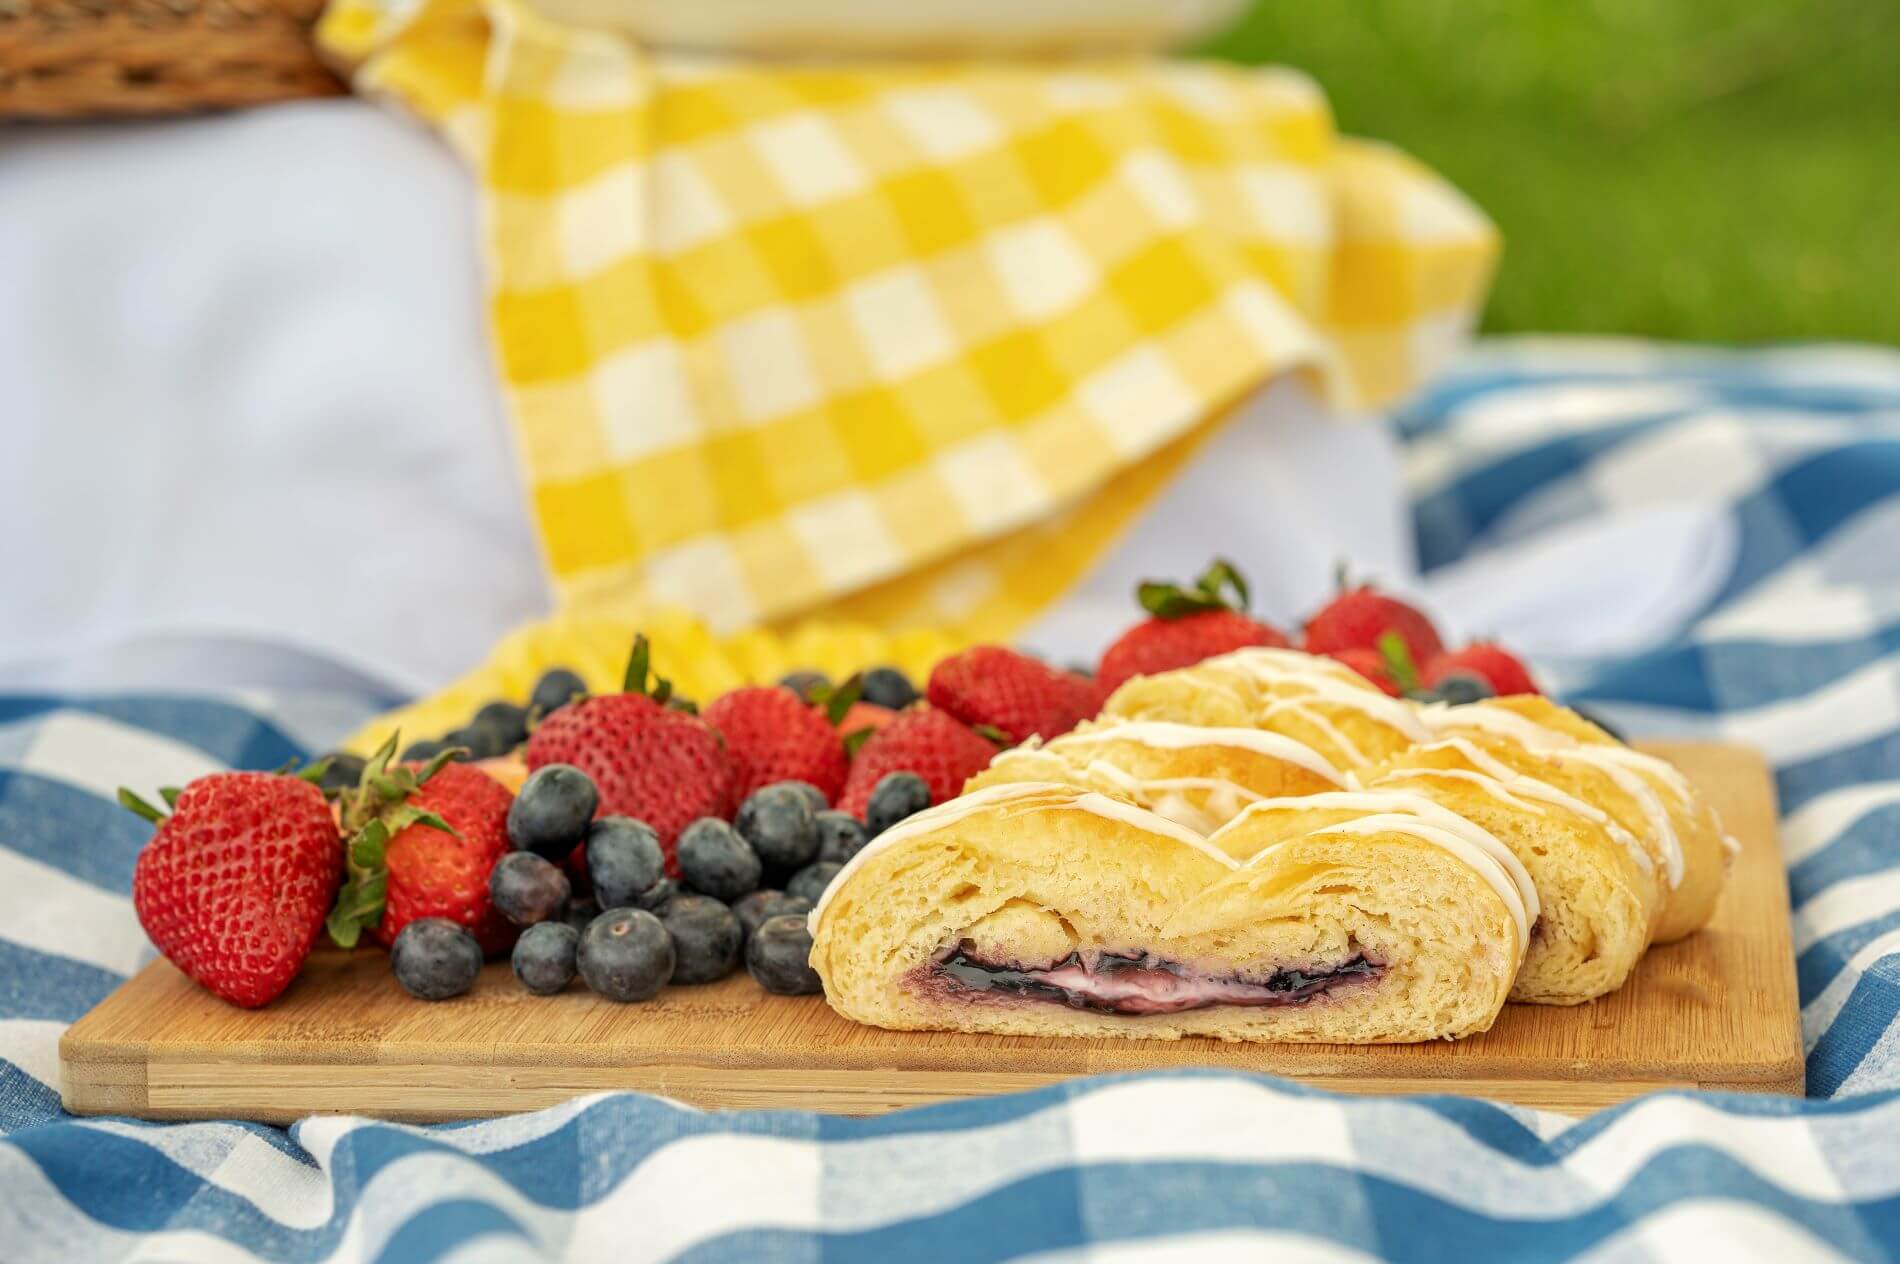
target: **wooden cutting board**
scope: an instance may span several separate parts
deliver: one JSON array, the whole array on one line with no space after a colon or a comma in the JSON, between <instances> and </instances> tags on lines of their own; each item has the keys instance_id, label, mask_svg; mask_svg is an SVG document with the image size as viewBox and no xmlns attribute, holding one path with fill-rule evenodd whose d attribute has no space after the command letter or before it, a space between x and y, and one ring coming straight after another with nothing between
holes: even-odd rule
<instances>
[{"instance_id":1,"label":"wooden cutting board","mask_svg":"<svg viewBox=\"0 0 1900 1264\"><path fill-rule=\"evenodd\" d=\"M1773 783L1760 756L1742 747L1662 743L1649 748L1675 762L1712 797L1743 848L1713 925L1682 943L1651 950L1619 992L1578 1008L1508 1005L1490 1032L1464 1041L1402 1046L1242 1045L1212 1041L1075 1040L883 1031L846 1022L816 998L769 997L743 974L712 986L669 988L653 1003L621 1007L575 987L557 998L531 997L514 983L505 964L491 964L470 995L434 1005L411 1000L398 989L380 952L319 952L286 995L262 1011L242 1011L211 998L162 960L148 967L71 1028L61 1041L62 1095L69 1111L166 1119L237 1117L282 1123L310 1113L343 1112L412 1121L460 1119L534 1109L602 1090L638 1089L709 1108L799 1108L838 1113L872 1113L937 1100L1023 1089L1083 1074L1206 1065L1271 1073L1346 1092L1453 1092L1579 1115L1657 1089L1679 1087L1800 1094L1804 1075L1785 872L1776 843Z\"/></svg>"}]
</instances>

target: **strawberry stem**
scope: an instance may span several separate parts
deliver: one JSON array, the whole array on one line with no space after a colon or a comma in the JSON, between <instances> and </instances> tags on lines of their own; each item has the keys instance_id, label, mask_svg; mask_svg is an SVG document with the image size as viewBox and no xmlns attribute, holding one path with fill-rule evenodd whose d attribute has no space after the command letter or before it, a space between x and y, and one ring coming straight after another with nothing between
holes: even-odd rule
<instances>
[{"instance_id":1,"label":"strawberry stem","mask_svg":"<svg viewBox=\"0 0 1900 1264\"><path fill-rule=\"evenodd\" d=\"M862 673L855 673L835 687L821 691L821 696L814 700L823 702L825 718L834 728L841 724L852 706L861 699L863 686Z\"/></svg>"},{"instance_id":2,"label":"strawberry stem","mask_svg":"<svg viewBox=\"0 0 1900 1264\"><path fill-rule=\"evenodd\" d=\"M1225 609L1244 612L1250 603L1250 591L1244 577L1233 563L1217 557L1195 580L1190 588L1169 581L1145 580L1137 586L1137 599L1144 610L1161 619L1174 619L1205 611Z\"/></svg>"},{"instance_id":3,"label":"strawberry stem","mask_svg":"<svg viewBox=\"0 0 1900 1264\"><path fill-rule=\"evenodd\" d=\"M166 818L166 814L127 788L121 787L117 793L117 802L123 807L151 823L156 824L163 822Z\"/></svg>"},{"instance_id":4,"label":"strawberry stem","mask_svg":"<svg viewBox=\"0 0 1900 1264\"><path fill-rule=\"evenodd\" d=\"M1401 690L1410 693L1420 688L1420 675L1408 645L1397 632L1387 631L1379 637L1377 644L1388 673Z\"/></svg>"},{"instance_id":5,"label":"strawberry stem","mask_svg":"<svg viewBox=\"0 0 1900 1264\"><path fill-rule=\"evenodd\" d=\"M1242 574L1230 560L1216 557L1196 581L1196 586L1205 595L1224 605L1229 604L1221 599L1222 588L1231 587L1236 600L1229 608L1244 612L1250 606L1250 590Z\"/></svg>"},{"instance_id":6,"label":"strawberry stem","mask_svg":"<svg viewBox=\"0 0 1900 1264\"><path fill-rule=\"evenodd\" d=\"M627 666L623 675L622 692L648 694L647 681L650 671L650 644L644 633L638 633L635 638Z\"/></svg>"},{"instance_id":7,"label":"strawberry stem","mask_svg":"<svg viewBox=\"0 0 1900 1264\"><path fill-rule=\"evenodd\" d=\"M390 765L401 738L394 731L367 762L357 789L340 797L346 877L325 923L331 938L342 948L354 948L364 929L382 921L387 889L386 848L391 839L414 824L434 828L459 837L459 833L437 813L413 806L408 799L456 755L466 752L458 748L443 751L418 770L402 764Z\"/></svg>"}]
</instances>

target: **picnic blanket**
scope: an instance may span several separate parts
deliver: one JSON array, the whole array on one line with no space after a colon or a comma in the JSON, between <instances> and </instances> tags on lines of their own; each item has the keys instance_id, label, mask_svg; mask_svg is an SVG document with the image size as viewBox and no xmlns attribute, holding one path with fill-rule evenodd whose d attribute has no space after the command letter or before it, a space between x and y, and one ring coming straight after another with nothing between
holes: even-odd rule
<instances>
[{"instance_id":1,"label":"picnic blanket","mask_svg":"<svg viewBox=\"0 0 1900 1264\"><path fill-rule=\"evenodd\" d=\"M563 27L520 0L332 0L319 34L364 94L398 103L440 129L471 169L479 189L490 329L549 574L561 605L588 614L643 618L668 604L698 611L720 632L822 612L888 626L953 626L981 639L1011 637L1086 574L1241 401L1280 374L1307 374L1343 407L1390 402L1456 351L1480 309L1498 247L1496 230L1458 192L1392 148L1339 135L1320 87L1295 70L1128 58L1007 62L758 60L648 50L612 33Z\"/></svg>"},{"instance_id":2,"label":"picnic blanket","mask_svg":"<svg viewBox=\"0 0 1900 1264\"><path fill-rule=\"evenodd\" d=\"M115 784L155 785L223 765L270 766L341 734L386 699L7 698L0 705L0 1258L21 1264L75 1260L995 1259L1024 1256L1118 1261L1257 1254L1327 1260L1900 1258L1900 549L1900 355L1828 348L1745 354L1559 344L1488 348L1403 411L1422 555L1439 568L1624 507L1695 500L1720 506L1734 534L1725 578L1703 610L1641 654L1546 664L1567 694L1639 732L1703 733L1754 742L1770 754L1783 800L1810 1100L1665 1092L1578 1122L1469 1100L1343 1098L1264 1078L1209 1071L1110 1078L854 1121L796 1112L706 1114L638 1094L597 1095L528 1116L432 1129L326 1117L283 1130L235 1122L171 1126L62 1117L55 1092L57 1034L138 965L146 951L125 895L144 826L109 802Z\"/></svg>"}]
</instances>

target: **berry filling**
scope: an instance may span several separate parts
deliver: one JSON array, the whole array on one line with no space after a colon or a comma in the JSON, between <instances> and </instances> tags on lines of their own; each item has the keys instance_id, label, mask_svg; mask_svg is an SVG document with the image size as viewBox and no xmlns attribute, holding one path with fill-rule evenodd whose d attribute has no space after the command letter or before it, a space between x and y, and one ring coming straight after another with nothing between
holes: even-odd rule
<instances>
[{"instance_id":1,"label":"berry filling","mask_svg":"<svg viewBox=\"0 0 1900 1264\"><path fill-rule=\"evenodd\" d=\"M1384 967L1360 954L1331 969L1277 969L1260 982L1238 977L1210 977L1157 957L1075 953L1047 967L1029 967L986 962L969 954L966 940L923 969L947 994L987 994L1062 1004L1072 1008L1119 1015L1165 1014L1215 1006L1276 1006L1301 1004L1337 988L1378 978Z\"/></svg>"}]
</instances>

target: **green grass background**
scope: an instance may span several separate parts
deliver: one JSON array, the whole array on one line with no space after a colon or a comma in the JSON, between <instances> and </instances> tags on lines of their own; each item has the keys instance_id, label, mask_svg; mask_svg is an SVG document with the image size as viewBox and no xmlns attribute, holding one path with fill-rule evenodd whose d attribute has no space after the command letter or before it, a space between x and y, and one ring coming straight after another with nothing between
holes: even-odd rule
<instances>
[{"instance_id":1,"label":"green grass background","mask_svg":"<svg viewBox=\"0 0 1900 1264\"><path fill-rule=\"evenodd\" d=\"M1300 66L1325 86L1343 130L1398 143L1455 181L1501 225L1507 245L1485 325L1493 331L1577 331L1716 341L1854 339L1900 344L1900 0L1258 0L1248 16L1207 48L1218 57Z\"/></svg>"}]
</instances>

